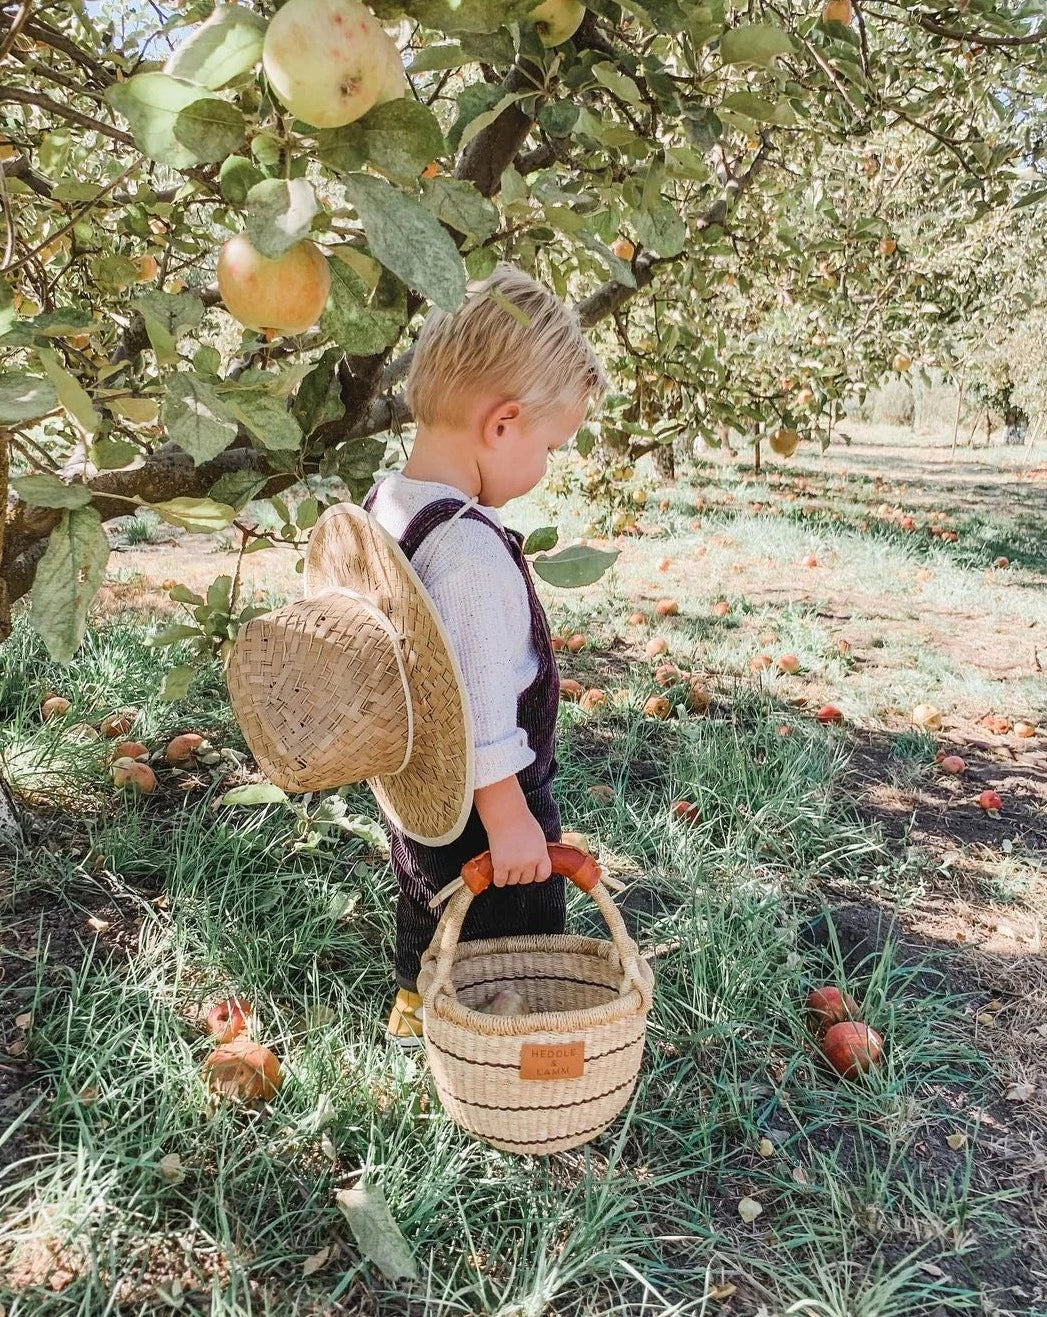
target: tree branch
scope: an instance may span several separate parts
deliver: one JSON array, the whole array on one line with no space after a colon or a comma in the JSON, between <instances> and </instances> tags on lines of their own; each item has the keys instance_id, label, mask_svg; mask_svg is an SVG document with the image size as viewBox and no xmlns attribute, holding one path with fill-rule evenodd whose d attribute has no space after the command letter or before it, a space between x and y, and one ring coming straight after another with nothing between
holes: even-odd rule
<instances>
[{"instance_id":1,"label":"tree branch","mask_svg":"<svg viewBox=\"0 0 1047 1317\"><path fill-rule=\"evenodd\" d=\"M60 103L38 92L30 92L22 89L9 87L0 91L0 103L15 103L32 105L45 110L59 118L64 119L101 134L131 148L135 148L135 141L131 135Z\"/></svg>"}]
</instances>

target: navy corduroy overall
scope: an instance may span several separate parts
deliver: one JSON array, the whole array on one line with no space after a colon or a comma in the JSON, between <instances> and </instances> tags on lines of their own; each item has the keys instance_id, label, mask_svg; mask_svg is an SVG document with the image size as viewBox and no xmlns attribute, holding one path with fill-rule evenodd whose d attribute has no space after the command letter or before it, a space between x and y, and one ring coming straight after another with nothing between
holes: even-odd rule
<instances>
[{"instance_id":1,"label":"navy corduroy overall","mask_svg":"<svg viewBox=\"0 0 1047 1317\"><path fill-rule=\"evenodd\" d=\"M538 658L538 674L518 699L517 717L536 759L517 774L529 808L551 843L561 840L561 821L551 786L557 769L555 754L555 728L559 696L559 678L546 615L538 598L523 551L523 537L516 531L500 528L471 506L463 514L461 501L449 497L429 503L414 516L399 540L400 548L410 562L428 536L457 515L484 522L499 537L523 574L529 599L531 636ZM405 836L382 812L390 838L392 865L399 887L396 915L395 973L398 986L415 990L421 955L430 944L440 912L428 909L428 900L459 874L465 862L489 849L488 836L474 804L462 834L451 844L432 848ZM461 934L462 941L540 933L564 933L566 909L564 879L554 874L546 882L490 888L472 901ZM370 512L378 486L368 493L363 505ZM497 627L492 625L492 643L497 643Z\"/></svg>"}]
</instances>

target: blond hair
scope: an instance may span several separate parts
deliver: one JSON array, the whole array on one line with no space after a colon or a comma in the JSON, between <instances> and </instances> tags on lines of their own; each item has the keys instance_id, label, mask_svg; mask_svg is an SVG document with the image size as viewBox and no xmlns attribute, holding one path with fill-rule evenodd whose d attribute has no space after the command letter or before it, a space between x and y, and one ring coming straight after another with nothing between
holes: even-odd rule
<instances>
[{"instance_id":1,"label":"blond hair","mask_svg":"<svg viewBox=\"0 0 1047 1317\"><path fill-rule=\"evenodd\" d=\"M406 398L415 420L423 424L452 423L461 419L469 396L481 388L521 402L535 419L545 419L560 406L571 405L584 398L597 407L608 390L605 374L575 315L555 295L515 267L501 262L488 278L470 283L465 301L453 314L434 307L428 314L419 333L406 385Z\"/></svg>"}]
</instances>

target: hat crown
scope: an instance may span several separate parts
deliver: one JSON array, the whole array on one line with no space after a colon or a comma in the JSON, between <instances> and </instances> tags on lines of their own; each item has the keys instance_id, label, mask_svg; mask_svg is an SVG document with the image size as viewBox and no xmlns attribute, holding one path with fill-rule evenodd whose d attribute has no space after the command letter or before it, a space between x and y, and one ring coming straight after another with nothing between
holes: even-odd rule
<instances>
[{"instance_id":1,"label":"hat crown","mask_svg":"<svg viewBox=\"0 0 1047 1317\"><path fill-rule=\"evenodd\" d=\"M321 790L399 772L410 758L413 712L398 636L388 618L369 600L346 588L330 588L251 620L240 629L227 672L230 699L248 745L267 778L292 793Z\"/></svg>"}]
</instances>

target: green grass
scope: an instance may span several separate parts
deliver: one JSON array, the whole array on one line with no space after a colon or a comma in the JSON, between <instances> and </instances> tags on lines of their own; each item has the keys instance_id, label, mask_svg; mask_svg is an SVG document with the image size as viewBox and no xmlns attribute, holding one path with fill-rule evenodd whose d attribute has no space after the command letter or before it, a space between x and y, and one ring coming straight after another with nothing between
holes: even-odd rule
<instances>
[{"instance_id":1,"label":"green grass","mask_svg":"<svg viewBox=\"0 0 1047 1317\"><path fill-rule=\"evenodd\" d=\"M977 1165L978 1107L996 1077L967 1041L964 996L947 987L932 995L890 942L856 963L806 935L825 886L855 892L888 875L905 882L905 865L839 788L848 762L844 735L790 712L794 735L778 736L784 704L758 682L729 678L730 700L708 717L652 722L638 711L651 683L644 664L621 669L636 707L591 717L563 707L559 791L565 826L591 834L605 863L630 884L622 899L642 949L661 948L644 1068L626 1115L588 1147L552 1159L511 1158L465 1138L439 1109L422 1058L390 1053L381 1037L392 988L393 881L385 857L358 837L301 851L295 817L282 807L235 811L216 804L226 786L217 774L186 794L170 776L150 799L116 797L107 785L102 745L73 747L35 713L41 692L61 686L78 721L133 703L150 744L191 725L238 746L217 670L206 672L177 707L158 701L159 670L179 656L147 648L148 626L128 620L94 631L68 672L53 669L23 622L0 656L4 753L61 783L49 825L62 842L15 858L4 888L6 922L39 931L6 983L19 1010L33 1012L27 1047L40 1100L28 1115L35 1131L2 1181L7 1317L205 1311L217 1317L366 1312L514 1317L783 1312L860 1317L983 1310L986 1261L1005 1239L1007 1198ZM208 1046L195 1022L200 1006L233 990L255 1002L264 1039L284 1061L287 1082L267 1113L211 1107L198 1071ZM889 1042L882 1070L863 1083L835 1082L814 1057L801 1006L809 985L845 983ZM385 1281L359 1254L334 1204L334 1191L363 1167L381 1187L418 1260L423 1280L415 1289ZM813 619L796 610L778 624L811 661L832 665ZM680 795L700 804L700 825L682 825L667 808ZM591 904L571 891L572 926L598 928ZM764 1207L752 1226L737 1215L744 1196ZM328 1262L307 1278L302 1264L326 1247ZM926 749L911 738L898 760L918 762ZM591 798L594 783L616 787L613 803ZM967 1132L966 1147L949 1151L945 1134ZM610 626L610 607L578 615ZM165 1178L160 1161L174 1153L181 1166ZM374 812L362 791L351 808Z\"/></svg>"}]
</instances>

